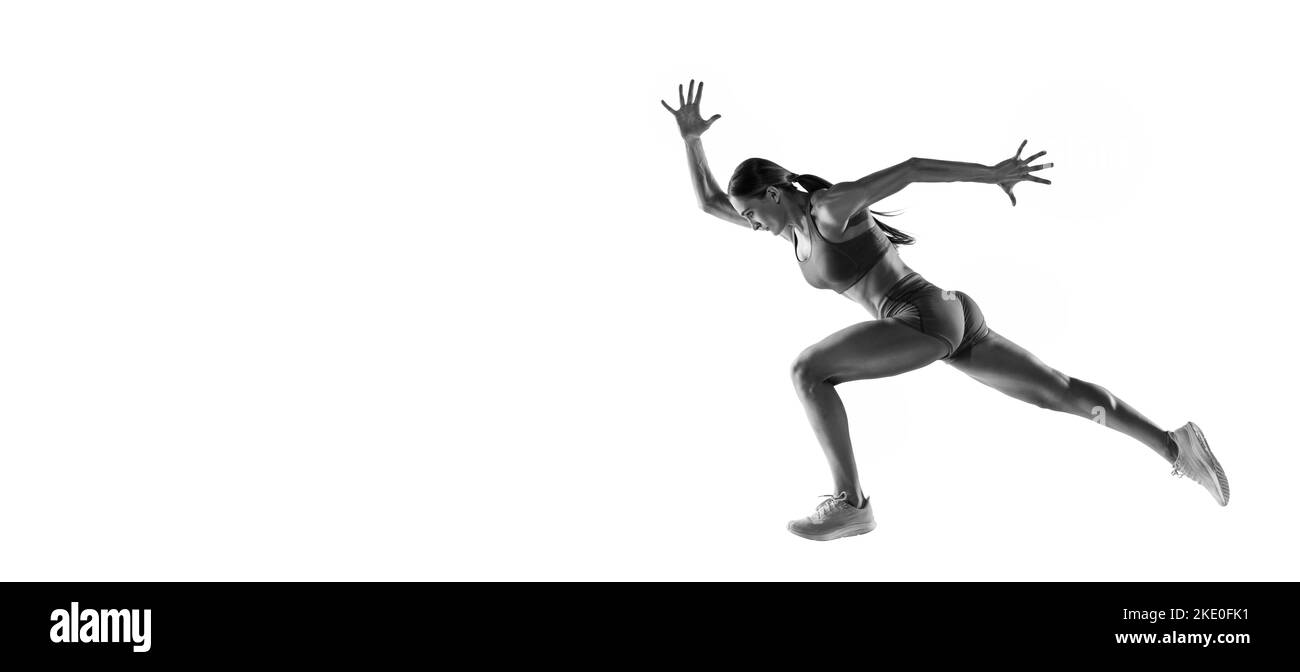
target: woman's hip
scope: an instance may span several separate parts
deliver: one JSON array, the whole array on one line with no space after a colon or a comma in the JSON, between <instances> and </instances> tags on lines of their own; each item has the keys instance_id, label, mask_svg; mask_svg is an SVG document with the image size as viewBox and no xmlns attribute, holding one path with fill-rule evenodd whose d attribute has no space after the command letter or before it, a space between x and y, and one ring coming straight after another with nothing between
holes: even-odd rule
<instances>
[{"instance_id":1,"label":"woman's hip","mask_svg":"<svg viewBox=\"0 0 1300 672\"><path fill-rule=\"evenodd\" d=\"M938 337L949 345L949 353L944 360L960 353L989 334L982 311L974 299L962 291L943 289L931 283L918 273L913 272L901 278L887 291L880 305L879 318L894 318L924 333Z\"/></svg>"}]
</instances>

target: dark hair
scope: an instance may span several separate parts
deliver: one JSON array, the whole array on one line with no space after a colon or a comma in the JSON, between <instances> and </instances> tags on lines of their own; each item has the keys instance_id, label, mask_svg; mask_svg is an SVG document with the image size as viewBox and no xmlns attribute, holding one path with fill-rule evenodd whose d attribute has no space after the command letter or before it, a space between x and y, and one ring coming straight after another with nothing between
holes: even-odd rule
<instances>
[{"instance_id":1,"label":"dark hair","mask_svg":"<svg viewBox=\"0 0 1300 672\"><path fill-rule=\"evenodd\" d=\"M818 176L809 174L796 174L767 159L757 158L750 158L739 164L733 173L727 188L728 194L740 198L751 198L760 196L769 186L775 186L782 189L795 190L795 185L802 187L808 194L831 187L832 183ZM907 245L915 243L915 237L878 221L877 224L894 245ZM880 212L869 209L870 214L878 216L895 216L897 212Z\"/></svg>"}]
</instances>

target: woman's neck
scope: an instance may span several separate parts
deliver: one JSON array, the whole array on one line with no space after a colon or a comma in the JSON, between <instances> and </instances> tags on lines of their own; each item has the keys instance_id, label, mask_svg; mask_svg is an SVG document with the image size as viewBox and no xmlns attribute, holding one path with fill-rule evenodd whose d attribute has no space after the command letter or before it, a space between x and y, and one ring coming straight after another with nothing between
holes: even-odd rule
<instances>
[{"instance_id":1,"label":"woman's neck","mask_svg":"<svg viewBox=\"0 0 1300 672\"><path fill-rule=\"evenodd\" d=\"M792 197L792 206L796 206L796 225L799 230L807 236L811 236L812 232L810 228L816 225L811 210L811 206L810 195L803 192L795 192L796 195Z\"/></svg>"}]
</instances>

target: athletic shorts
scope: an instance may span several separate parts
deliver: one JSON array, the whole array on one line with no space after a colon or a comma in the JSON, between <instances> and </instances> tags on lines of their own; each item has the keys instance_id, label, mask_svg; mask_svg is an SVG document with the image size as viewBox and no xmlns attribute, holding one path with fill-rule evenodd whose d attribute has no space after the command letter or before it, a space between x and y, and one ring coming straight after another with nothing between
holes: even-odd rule
<instances>
[{"instance_id":1,"label":"athletic shorts","mask_svg":"<svg viewBox=\"0 0 1300 672\"><path fill-rule=\"evenodd\" d=\"M912 272L900 279L886 292L878 315L880 319L893 318L929 335L937 337L948 345L949 353L940 359L949 359L961 354L988 335L989 331L982 312L976 302L963 292L942 289L929 282L918 273Z\"/></svg>"}]
</instances>

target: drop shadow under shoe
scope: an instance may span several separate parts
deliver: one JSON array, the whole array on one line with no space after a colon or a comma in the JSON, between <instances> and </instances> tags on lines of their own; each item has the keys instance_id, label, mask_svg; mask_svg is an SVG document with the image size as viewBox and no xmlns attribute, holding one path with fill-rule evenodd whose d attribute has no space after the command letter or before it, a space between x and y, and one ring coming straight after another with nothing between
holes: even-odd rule
<instances>
[{"instance_id":1,"label":"drop shadow under shoe","mask_svg":"<svg viewBox=\"0 0 1300 672\"><path fill-rule=\"evenodd\" d=\"M836 495L822 495L828 499L820 503L812 515L788 522L787 529L794 534L807 539L823 541L868 533L876 527L869 497L865 499L862 508L857 508L847 502L847 494L843 491Z\"/></svg>"},{"instance_id":2,"label":"drop shadow under shoe","mask_svg":"<svg viewBox=\"0 0 1300 672\"><path fill-rule=\"evenodd\" d=\"M1219 505L1226 506L1230 495L1229 485L1224 470L1211 451L1200 428L1194 422L1189 422L1171 433L1177 445L1178 454L1173 464L1171 475L1181 477L1186 476L1207 489Z\"/></svg>"}]
</instances>

